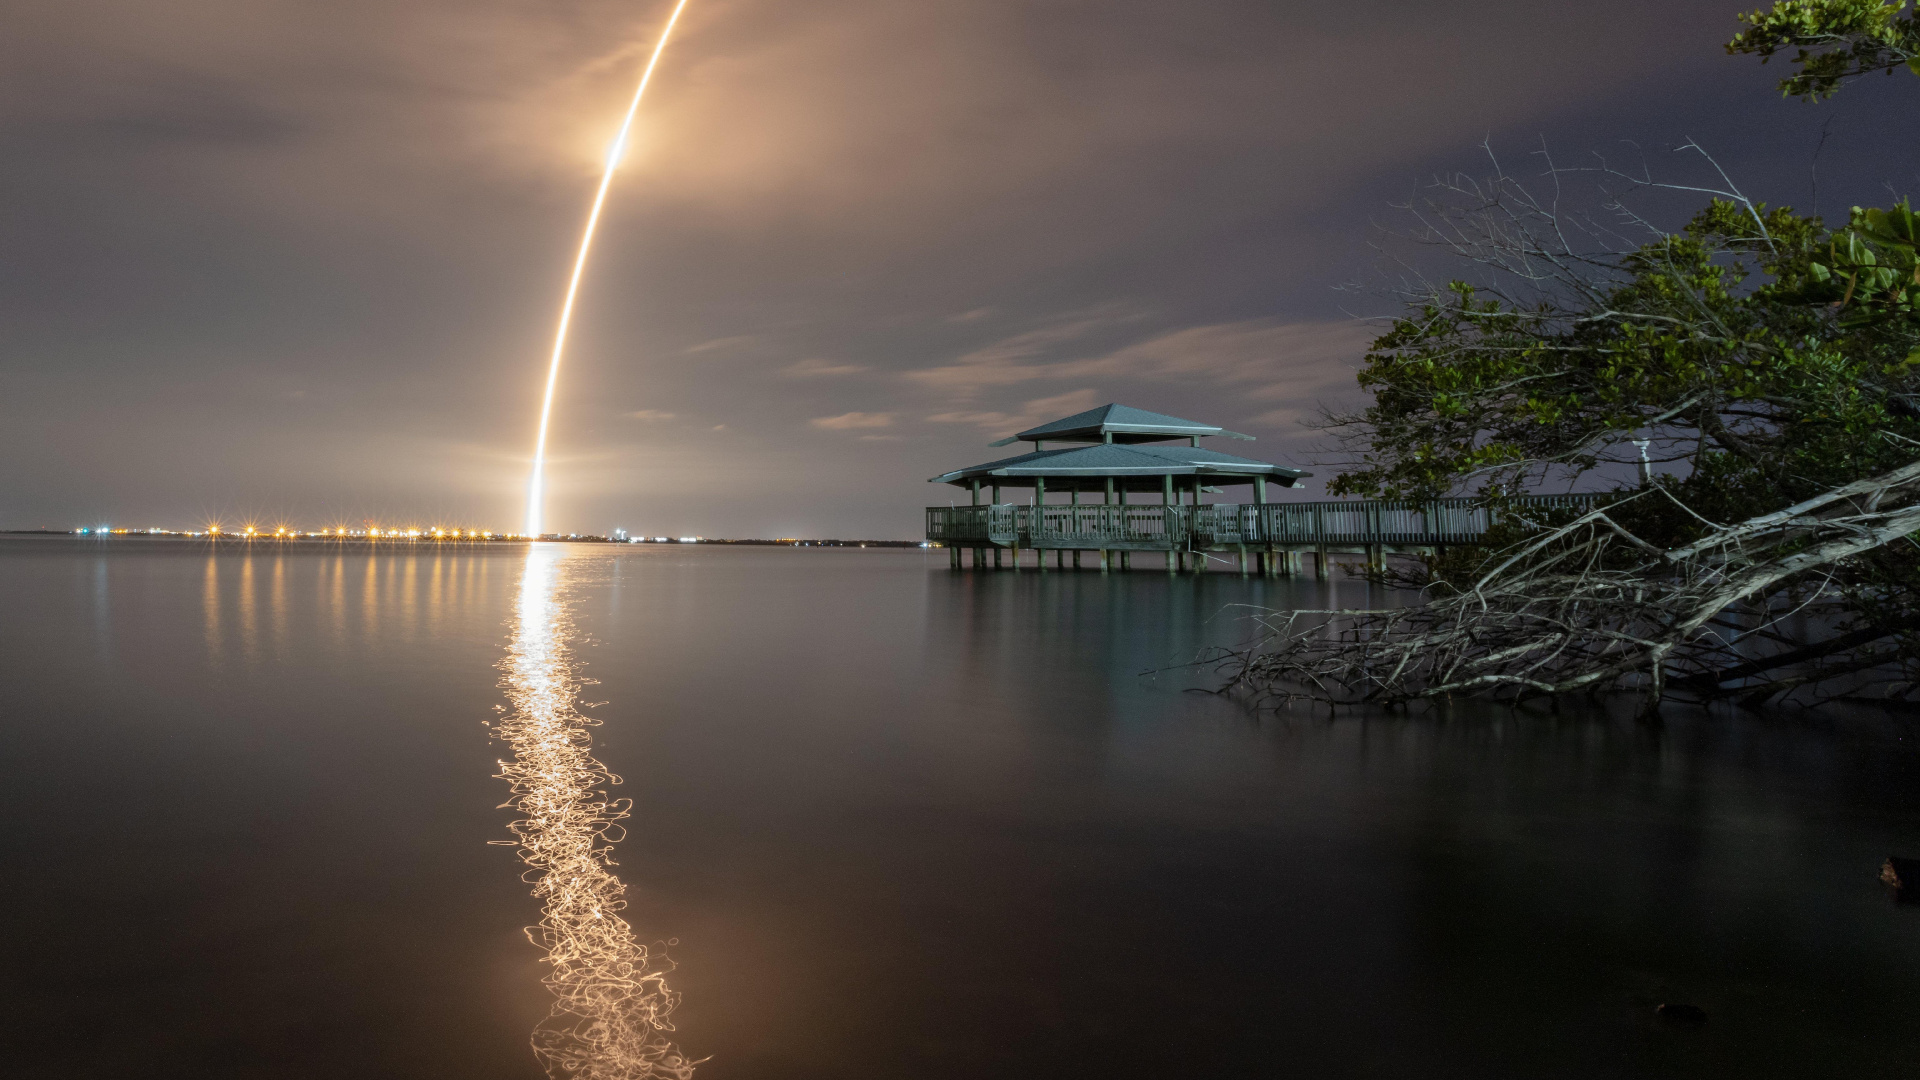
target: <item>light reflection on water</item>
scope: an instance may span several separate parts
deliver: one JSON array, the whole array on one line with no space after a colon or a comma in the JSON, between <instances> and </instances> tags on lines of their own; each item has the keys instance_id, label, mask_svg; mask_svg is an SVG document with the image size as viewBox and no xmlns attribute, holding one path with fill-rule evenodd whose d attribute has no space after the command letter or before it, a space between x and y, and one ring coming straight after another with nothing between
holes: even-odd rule
<instances>
[{"instance_id":1,"label":"light reflection on water","mask_svg":"<svg viewBox=\"0 0 1920 1080\"><path fill-rule=\"evenodd\" d=\"M665 975L673 966L664 955L640 943L621 912L626 887L613 871L612 844L624 834L618 822L629 816L630 800L610 798L604 789L621 781L593 756L590 729L597 724L576 706L582 684L573 660L573 625L567 607L566 551L550 545L531 545L528 551L502 683L513 706L494 731L515 753L498 775L509 782L513 797L505 804L523 815L511 825L535 895L544 901L541 922L528 930L529 939L546 950L551 969L543 981L556 998L551 1011L533 1035L533 1046L550 1076L606 1078L689 1077L694 1068L666 1035L678 996L667 988Z\"/></svg>"},{"instance_id":2,"label":"light reflection on water","mask_svg":"<svg viewBox=\"0 0 1920 1080\"><path fill-rule=\"evenodd\" d=\"M202 603L206 648L210 663L217 671L223 648L220 614L221 610L219 580L219 558L210 553L206 561L202 594Z\"/></svg>"},{"instance_id":3,"label":"light reflection on water","mask_svg":"<svg viewBox=\"0 0 1920 1080\"><path fill-rule=\"evenodd\" d=\"M241 560L238 601L240 617L239 634L243 654L250 664L258 662L260 654L257 620L257 601L255 593L255 580L254 557L248 557Z\"/></svg>"},{"instance_id":4,"label":"light reflection on water","mask_svg":"<svg viewBox=\"0 0 1920 1080\"><path fill-rule=\"evenodd\" d=\"M418 642L441 636L451 621L467 617L491 601L490 579L482 570L488 554L468 551L424 555L266 550L209 553L196 569L200 634L207 662L217 669L236 662L241 669L259 670L311 651L315 640L325 640L337 656L363 650L371 643L392 638ZM107 561L97 560L89 587L93 607L92 636L96 648L110 648L115 620L108 608Z\"/></svg>"}]
</instances>

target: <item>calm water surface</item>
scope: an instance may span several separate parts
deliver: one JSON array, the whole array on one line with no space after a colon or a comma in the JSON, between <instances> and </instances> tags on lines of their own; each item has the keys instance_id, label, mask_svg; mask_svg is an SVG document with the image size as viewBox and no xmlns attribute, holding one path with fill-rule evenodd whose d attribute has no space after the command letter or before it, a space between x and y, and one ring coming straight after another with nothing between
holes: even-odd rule
<instances>
[{"instance_id":1,"label":"calm water surface","mask_svg":"<svg viewBox=\"0 0 1920 1080\"><path fill-rule=\"evenodd\" d=\"M937 551L568 546L216 553L186 542L0 539L0 810L5 820L0 1032L8 1076L537 1079L530 1037L553 1005L544 955L522 932L543 918L511 839L501 762L528 748L493 727L524 704L500 679L547 665L584 684L593 747L635 805L611 869L625 886L631 948L671 940L674 1040L710 1078L1757 1076L1909 1075L1920 1057L1920 908L1894 905L1873 878L1888 852L1920 853L1920 768L1909 727L1875 717L1678 717L1657 731L1597 715L1459 710L1443 717L1257 718L1168 665L1244 632L1229 605L1324 603L1326 586L1161 575L952 574ZM1707 1009L1704 1028L1663 1026L1651 1010L1673 1000Z\"/></svg>"}]
</instances>

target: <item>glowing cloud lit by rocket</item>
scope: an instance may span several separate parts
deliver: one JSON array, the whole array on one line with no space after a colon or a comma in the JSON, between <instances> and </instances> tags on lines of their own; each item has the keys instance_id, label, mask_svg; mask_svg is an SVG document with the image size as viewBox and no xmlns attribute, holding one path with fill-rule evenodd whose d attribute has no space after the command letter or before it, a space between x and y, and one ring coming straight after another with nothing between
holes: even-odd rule
<instances>
[{"instance_id":1,"label":"glowing cloud lit by rocket","mask_svg":"<svg viewBox=\"0 0 1920 1080\"><path fill-rule=\"evenodd\" d=\"M612 181L624 152L640 104L675 26L689 0L678 0L649 59L617 134L608 151L602 177L591 207L563 301L547 376L529 487L525 531L528 536L537 537L543 532L544 468L551 414L560 370L576 300L591 247Z\"/></svg>"}]
</instances>

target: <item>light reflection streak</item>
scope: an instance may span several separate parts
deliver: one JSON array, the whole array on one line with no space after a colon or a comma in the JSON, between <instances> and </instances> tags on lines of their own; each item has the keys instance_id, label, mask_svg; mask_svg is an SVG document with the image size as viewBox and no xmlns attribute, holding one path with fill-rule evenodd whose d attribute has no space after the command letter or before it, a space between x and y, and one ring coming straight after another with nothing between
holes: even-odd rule
<instances>
[{"instance_id":1,"label":"light reflection streak","mask_svg":"<svg viewBox=\"0 0 1920 1080\"><path fill-rule=\"evenodd\" d=\"M247 665L258 662L258 632L253 558L250 554L242 559L238 595L241 648Z\"/></svg>"},{"instance_id":2,"label":"light reflection streak","mask_svg":"<svg viewBox=\"0 0 1920 1080\"><path fill-rule=\"evenodd\" d=\"M402 559L403 576L399 583L400 593L400 619L404 633L411 637L417 636L420 620L418 600L420 593L418 585L419 561L415 556ZM389 586L396 584L390 574Z\"/></svg>"},{"instance_id":3,"label":"light reflection streak","mask_svg":"<svg viewBox=\"0 0 1920 1080\"><path fill-rule=\"evenodd\" d=\"M361 600L361 618L363 639L370 641L374 640L377 623L378 589L378 559L371 555L366 559L364 584Z\"/></svg>"},{"instance_id":4,"label":"light reflection streak","mask_svg":"<svg viewBox=\"0 0 1920 1080\"><path fill-rule=\"evenodd\" d=\"M222 650L222 641L220 611L221 604L218 574L218 559L209 555L205 569L203 596L203 608L206 630L206 640L210 661L214 667L219 668Z\"/></svg>"},{"instance_id":5,"label":"light reflection streak","mask_svg":"<svg viewBox=\"0 0 1920 1080\"><path fill-rule=\"evenodd\" d=\"M527 931L530 940L545 949L551 969L543 980L556 999L549 1016L535 1030L531 1042L549 1076L609 1080L649 1077L690 1078L695 1063L685 1058L665 1033L674 1030L669 1018L679 999L664 979L673 966L663 953L641 944L623 917L625 886L613 872L612 845L625 835L618 822L629 815L631 801L610 799L605 789L620 780L593 756L590 728L597 723L578 709L579 678L569 641L573 627L565 595L564 550L537 544L528 550L509 653L500 665L511 708L493 730L515 753L497 775L508 781L513 797L503 805L523 815L509 827L528 870L525 876L544 903L542 920Z\"/></svg>"},{"instance_id":6,"label":"light reflection streak","mask_svg":"<svg viewBox=\"0 0 1920 1080\"><path fill-rule=\"evenodd\" d=\"M344 649L346 642L346 630L347 608L345 588L346 565L342 556L336 555L331 565L330 575L325 580L330 585L331 601L326 607L330 612L333 643L336 649Z\"/></svg>"},{"instance_id":7,"label":"light reflection streak","mask_svg":"<svg viewBox=\"0 0 1920 1080\"><path fill-rule=\"evenodd\" d=\"M276 657L285 655L289 641L289 607L286 596L286 574L285 559L276 553L273 563L269 612L273 651Z\"/></svg>"},{"instance_id":8,"label":"light reflection streak","mask_svg":"<svg viewBox=\"0 0 1920 1080\"><path fill-rule=\"evenodd\" d=\"M109 568L105 558L96 558L94 566L93 594L95 643L101 658L110 658L112 651L112 634L111 601L109 585Z\"/></svg>"}]
</instances>

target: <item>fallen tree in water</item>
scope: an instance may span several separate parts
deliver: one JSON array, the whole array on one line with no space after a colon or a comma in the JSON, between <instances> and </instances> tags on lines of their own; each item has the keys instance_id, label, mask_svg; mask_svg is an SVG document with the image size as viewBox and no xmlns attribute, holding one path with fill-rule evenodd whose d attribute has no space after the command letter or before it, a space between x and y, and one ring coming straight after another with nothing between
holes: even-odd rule
<instances>
[{"instance_id":1,"label":"fallen tree in water","mask_svg":"<svg viewBox=\"0 0 1920 1080\"><path fill-rule=\"evenodd\" d=\"M1400 608L1274 612L1257 617L1268 633L1258 647L1236 654L1233 683L1279 703L1303 698L1338 703L1391 703L1474 694L1526 696L1628 688L1646 689L1650 705L1673 691L1698 700L1733 698L1752 703L1799 690L1827 696L1911 697L1916 688L1912 626L1865 617L1842 586L1850 561L1920 531L1920 462L1736 524L1710 527L1684 547L1663 550L1620 523L1632 499L1671 498L1664 490L1632 495L1558 525L1520 522L1536 534L1488 559L1477 579L1456 586L1433 580L1426 599Z\"/></svg>"}]
</instances>

